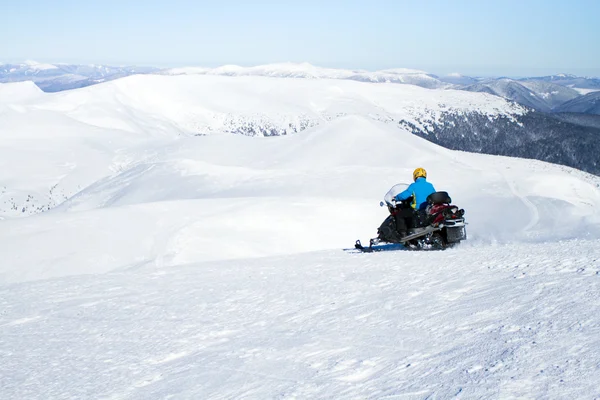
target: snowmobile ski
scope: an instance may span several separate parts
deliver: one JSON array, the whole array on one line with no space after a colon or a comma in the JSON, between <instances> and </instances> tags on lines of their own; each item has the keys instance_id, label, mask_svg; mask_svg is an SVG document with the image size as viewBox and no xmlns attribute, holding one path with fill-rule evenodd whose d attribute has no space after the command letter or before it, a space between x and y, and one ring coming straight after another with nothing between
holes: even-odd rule
<instances>
[{"instance_id":1,"label":"snowmobile ski","mask_svg":"<svg viewBox=\"0 0 600 400\"><path fill-rule=\"evenodd\" d=\"M423 237L433 232L439 231L442 228L429 226L429 227L419 229L415 232L413 232L399 240L399 243L383 242L378 238L370 239L368 247L364 246L359 239L355 242L354 249L364 253L378 252L383 251L408 250L413 250L406 242ZM347 251L352 249L344 249Z\"/></svg>"},{"instance_id":2,"label":"snowmobile ski","mask_svg":"<svg viewBox=\"0 0 600 400\"><path fill-rule=\"evenodd\" d=\"M379 244L379 241L376 239L370 239L370 245L366 247L362 245L361 241L357 240L355 244L354 249L344 249L345 251L354 252L367 253L376 252L387 251L408 250L405 246L399 243L387 243Z\"/></svg>"}]
</instances>

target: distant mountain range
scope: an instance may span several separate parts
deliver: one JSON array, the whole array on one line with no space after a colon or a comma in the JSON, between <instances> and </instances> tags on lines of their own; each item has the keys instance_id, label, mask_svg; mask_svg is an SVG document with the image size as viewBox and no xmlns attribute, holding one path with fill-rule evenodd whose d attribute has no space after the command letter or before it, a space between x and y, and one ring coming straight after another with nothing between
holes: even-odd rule
<instances>
[{"instance_id":1,"label":"distant mountain range","mask_svg":"<svg viewBox=\"0 0 600 400\"><path fill-rule=\"evenodd\" d=\"M450 89L489 93L518 103L534 110L544 112L572 112L594 114L599 114L598 97L594 92L600 92L600 78L582 77L566 74L536 77L514 78L501 77L495 78L472 77L455 73L443 76L431 74L424 71L403 68L374 71L338 69L317 67L307 63L282 63L251 67L244 67L231 65L214 68L193 67L164 69L149 67L90 65L46 64L30 61L19 64L0 64L0 83L27 81L32 81L45 92L55 92L84 87L136 74L190 75L253 76L311 79L335 79L352 80L364 82L410 84L431 89Z\"/></svg>"},{"instance_id":2,"label":"distant mountain range","mask_svg":"<svg viewBox=\"0 0 600 400\"><path fill-rule=\"evenodd\" d=\"M555 75L530 78L524 78L520 81L541 81L554 83L559 85L564 86L583 89L589 89L600 90L600 78L580 77L574 75L568 74L559 74Z\"/></svg>"},{"instance_id":3,"label":"distant mountain range","mask_svg":"<svg viewBox=\"0 0 600 400\"><path fill-rule=\"evenodd\" d=\"M511 79L503 78L499 79L489 80L462 87L461 89L474 92L483 92L502 97L513 101L539 111L550 112L564 103L581 96L579 92L571 88L548 82L531 80L529 81L521 82Z\"/></svg>"},{"instance_id":4,"label":"distant mountain range","mask_svg":"<svg viewBox=\"0 0 600 400\"><path fill-rule=\"evenodd\" d=\"M178 68L163 70L160 74L171 75L211 75L234 76L263 76L283 78L328 79L340 79L376 83L389 83L410 84L432 89L447 88L451 85L440 80L434 75L418 70L400 68L375 71L337 69L316 67L307 63L281 63L252 67L244 67L229 65L212 69L206 68Z\"/></svg>"},{"instance_id":5,"label":"distant mountain range","mask_svg":"<svg viewBox=\"0 0 600 400\"><path fill-rule=\"evenodd\" d=\"M182 95L165 104L151 104L143 107L148 119L122 122L122 127L140 126L147 131L148 121L153 119L152 126L165 126L167 131L180 130L188 134L199 135L221 132L255 136L275 136L292 134L340 117L357 113L387 123L392 123L430 141L451 149L482 153L532 158L570 166L600 175L600 83L598 79L563 75L517 79L504 78L486 79L455 74L442 77L415 70L399 69L374 72L320 68L307 64L277 64L249 68L226 66L212 69L202 68L184 68L161 70L149 68L63 65L28 63L16 65L0 65L0 82L32 81L41 89L48 92L93 85L129 75L144 74L149 76L135 76L108 84L104 89L113 88L121 99L124 88L138 101L150 102L166 96L175 86ZM0 86L0 100L15 101L36 101L45 94L30 82ZM199 102L193 90L183 88L194 84L198 85L197 90L222 96L234 85L239 88L227 98L236 103L224 114L220 106L211 111L209 103ZM87 90L61 93L61 98L71 99L74 106L71 116L77 116L81 102L90 103L104 92L94 90L90 96ZM295 98L300 105L285 113L272 112L273 105ZM278 86L287 85L288 90L279 94L276 102L265 104ZM168 117L168 122L154 120L165 110L178 110ZM107 120L113 121L112 112L122 113L122 106L115 106ZM250 95L240 88L251 85L256 91ZM383 85L360 85L355 82L394 83ZM135 83L137 89L130 93L128 86ZM352 95L343 95L350 88L357 92ZM264 77L282 78L280 83ZM229 80L226 76L236 76L240 79ZM325 113L322 103L329 104Z\"/></svg>"},{"instance_id":6,"label":"distant mountain range","mask_svg":"<svg viewBox=\"0 0 600 400\"><path fill-rule=\"evenodd\" d=\"M38 87L47 92L56 92L84 87L119 78L135 74L143 74L147 73L158 72L160 69L149 67L116 67L101 65L81 65L59 64L45 64L32 61L19 64L0 64L0 83L5 83L27 81L34 81Z\"/></svg>"},{"instance_id":7,"label":"distant mountain range","mask_svg":"<svg viewBox=\"0 0 600 400\"><path fill-rule=\"evenodd\" d=\"M587 94L573 99L560 105L556 110L562 112L576 113L595 114L600 115L600 91L596 91Z\"/></svg>"}]
</instances>

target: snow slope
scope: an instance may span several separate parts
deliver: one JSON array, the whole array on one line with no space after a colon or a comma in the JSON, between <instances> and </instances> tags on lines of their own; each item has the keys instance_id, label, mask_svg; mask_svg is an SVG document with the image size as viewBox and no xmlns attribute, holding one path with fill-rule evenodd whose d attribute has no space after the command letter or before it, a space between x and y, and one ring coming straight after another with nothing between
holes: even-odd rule
<instances>
[{"instance_id":1,"label":"snow slope","mask_svg":"<svg viewBox=\"0 0 600 400\"><path fill-rule=\"evenodd\" d=\"M36 99L42 96L42 92L33 82L28 81L24 82L4 84L0 83L0 104L17 104L24 101Z\"/></svg>"},{"instance_id":2,"label":"snow slope","mask_svg":"<svg viewBox=\"0 0 600 400\"><path fill-rule=\"evenodd\" d=\"M139 114L142 123L152 119L163 118L188 133L203 134L224 132L243 133L251 135L264 135L293 133L345 115L359 115L378 120L390 121L402 119L420 126L425 123L438 121L444 113L462 114L476 112L492 117L500 115L509 116L524 114L525 110L519 106L486 94L476 94L452 90L430 90L411 85L372 85L351 81L326 79L318 80L275 79L264 77L236 77L199 75L179 76L140 75L128 77L102 85L61 93L54 96L47 96L48 101L35 104L40 109L67 112L69 116L81 121L103 127L115 127L115 113ZM123 115L120 128L137 116ZM127 130L145 132L150 128L136 129L132 127ZM260 130L262 126L270 126L274 132Z\"/></svg>"},{"instance_id":3,"label":"snow slope","mask_svg":"<svg viewBox=\"0 0 600 400\"><path fill-rule=\"evenodd\" d=\"M598 241L576 241L548 244L513 244L463 248L442 253L383 253L371 255L349 255L337 250L269 258L199 263L169 268L147 265L132 265L112 273L91 276L77 276L2 287L2 327L0 378L4 398L213 398L217 399L258 398L592 398L598 397L599 354L598 293L600 286Z\"/></svg>"},{"instance_id":4,"label":"snow slope","mask_svg":"<svg viewBox=\"0 0 600 400\"><path fill-rule=\"evenodd\" d=\"M408 86L329 81L305 81L249 77L131 77L82 90L0 103L0 146L2 201L36 192L41 200L50 184L62 191L49 210L40 214L6 211L0 223L0 355L0 397L11 398L426 398L597 397L600 372L598 292L600 284L600 178L569 168L536 161L450 151L417 137L373 114L382 110L404 116L433 115L444 107L467 111L473 108L499 114L508 103L495 97L465 92L434 92ZM344 252L357 239L371 237L388 212L377 204L390 186L409 179L415 166L424 166L437 189L449 191L455 203L467 210L469 240L456 249L437 253L396 252L364 255ZM306 114L319 121L293 135L270 138L229 135L217 122L222 114L241 119L260 113L275 120L277 116ZM212 127L213 135L191 136L190 121Z\"/></svg>"},{"instance_id":5,"label":"snow slope","mask_svg":"<svg viewBox=\"0 0 600 400\"><path fill-rule=\"evenodd\" d=\"M433 91L409 85L374 85L356 82L327 80L312 81L255 77L185 76L135 76L96 86L54 94L43 94L30 83L6 84L0 88L21 88L22 100L11 94L0 106L3 111L0 128L7 154L0 161L5 168L1 169L0 216L28 215L53 207L99 179L153 155L161 147L144 146L147 140L165 141L169 144L173 139L199 134L241 133L247 135L274 135L294 133L314 127L323 128L340 118L352 116L391 123L398 120L409 121L417 126L428 126L449 113L459 116L476 112L492 119L500 115L510 118L523 112L521 108L496 97L459 91ZM33 156L38 162L19 162ZM35 89L35 96L30 96L30 88Z\"/></svg>"}]
</instances>

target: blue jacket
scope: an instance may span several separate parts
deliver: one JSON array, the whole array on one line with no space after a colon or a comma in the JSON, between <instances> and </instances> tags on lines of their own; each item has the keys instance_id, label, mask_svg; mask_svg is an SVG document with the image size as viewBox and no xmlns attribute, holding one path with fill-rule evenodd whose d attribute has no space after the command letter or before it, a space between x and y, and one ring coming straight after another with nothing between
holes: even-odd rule
<instances>
[{"instance_id":1,"label":"blue jacket","mask_svg":"<svg viewBox=\"0 0 600 400\"><path fill-rule=\"evenodd\" d=\"M405 200L412 196L414 196L413 198L412 207L416 209L425 209L427 205L426 200L429 195L436 192L436 191L431 183L427 182L426 178L420 176L415 182L408 186L406 190L396 195L395 198L398 201Z\"/></svg>"}]
</instances>

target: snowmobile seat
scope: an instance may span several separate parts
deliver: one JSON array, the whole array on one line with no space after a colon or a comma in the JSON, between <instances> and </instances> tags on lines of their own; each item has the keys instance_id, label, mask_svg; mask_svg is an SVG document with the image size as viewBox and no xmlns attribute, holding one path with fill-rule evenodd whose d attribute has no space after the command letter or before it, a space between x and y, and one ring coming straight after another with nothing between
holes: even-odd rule
<instances>
[{"instance_id":1,"label":"snowmobile seat","mask_svg":"<svg viewBox=\"0 0 600 400\"><path fill-rule=\"evenodd\" d=\"M450 204L452 200L451 199L447 192L443 191L439 191L441 192L436 192L429 195L426 200L430 204Z\"/></svg>"}]
</instances>

